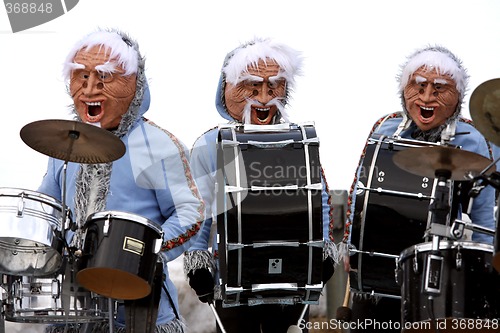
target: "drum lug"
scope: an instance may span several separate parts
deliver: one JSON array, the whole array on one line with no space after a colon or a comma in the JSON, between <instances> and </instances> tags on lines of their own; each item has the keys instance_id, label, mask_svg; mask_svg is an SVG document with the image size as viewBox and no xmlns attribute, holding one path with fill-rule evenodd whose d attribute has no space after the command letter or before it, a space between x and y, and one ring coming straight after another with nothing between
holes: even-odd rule
<instances>
[{"instance_id":1,"label":"drum lug","mask_svg":"<svg viewBox=\"0 0 500 333\"><path fill-rule=\"evenodd\" d=\"M58 279L54 279L52 280L51 289L51 294L53 299L58 299L60 295L59 291L60 289L60 284Z\"/></svg>"},{"instance_id":2,"label":"drum lug","mask_svg":"<svg viewBox=\"0 0 500 333\"><path fill-rule=\"evenodd\" d=\"M418 263L418 259L417 257L418 253L418 252L415 248L415 252L413 260L413 269L414 273L418 274L419 270Z\"/></svg>"},{"instance_id":3,"label":"drum lug","mask_svg":"<svg viewBox=\"0 0 500 333\"><path fill-rule=\"evenodd\" d=\"M20 199L18 203L17 212L17 217L22 217L24 212L25 204L24 197L24 193L22 193L20 197Z\"/></svg>"},{"instance_id":4,"label":"drum lug","mask_svg":"<svg viewBox=\"0 0 500 333\"><path fill-rule=\"evenodd\" d=\"M154 248L154 253L156 254L160 252L163 241L163 237L159 238L158 238L155 243Z\"/></svg>"},{"instance_id":5,"label":"drum lug","mask_svg":"<svg viewBox=\"0 0 500 333\"><path fill-rule=\"evenodd\" d=\"M460 247L458 247L458 251L456 255L456 266L457 270L460 270L462 267L462 255L460 251Z\"/></svg>"},{"instance_id":6,"label":"drum lug","mask_svg":"<svg viewBox=\"0 0 500 333\"><path fill-rule=\"evenodd\" d=\"M395 261L395 267L396 265L394 272L395 276L395 280L396 284L400 285L399 272L400 274L399 258L396 258Z\"/></svg>"},{"instance_id":7,"label":"drum lug","mask_svg":"<svg viewBox=\"0 0 500 333\"><path fill-rule=\"evenodd\" d=\"M103 230L103 234L106 238L107 237L109 233L110 221L110 216L108 215L104 223Z\"/></svg>"}]
</instances>

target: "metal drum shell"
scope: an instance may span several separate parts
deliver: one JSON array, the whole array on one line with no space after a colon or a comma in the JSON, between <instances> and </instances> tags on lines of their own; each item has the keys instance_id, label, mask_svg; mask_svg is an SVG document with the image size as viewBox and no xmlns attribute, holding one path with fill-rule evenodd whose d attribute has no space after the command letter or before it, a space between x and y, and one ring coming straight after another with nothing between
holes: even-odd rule
<instances>
[{"instance_id":1,"label":"metal drum shell","mask_svg":"<svg viewBox=\"0 0 500 333\"><path fill-rule=\"evenodd\" d=\"M49 278L10 276L5 276L6 283L4 287L7 293L3 302L5 320L10 322L25 323L54 324L83 323L92 323L105 321L109 316L109 303L108 299L92 293L84 288L73 286L69 291L69 295L64 295L63 287L64 279L67 278L61 274L55 277Z\"/></svg>"},{"instance_id":2,"label":"metal drum shell","mask_svg":"<svg viewBox=\"0 0 500 333\"><path fill-rule=\"evenodd\" d=\"M0 188L0 217L2 225L0 229L0 273L13 275L34 276L45 276L55 273L60 268L62 261L62 254L63 243L61 235L62 225L62 206L59 201L47 195L37 192L24 189L12 188Z\"/></svg>"}]
</instances>

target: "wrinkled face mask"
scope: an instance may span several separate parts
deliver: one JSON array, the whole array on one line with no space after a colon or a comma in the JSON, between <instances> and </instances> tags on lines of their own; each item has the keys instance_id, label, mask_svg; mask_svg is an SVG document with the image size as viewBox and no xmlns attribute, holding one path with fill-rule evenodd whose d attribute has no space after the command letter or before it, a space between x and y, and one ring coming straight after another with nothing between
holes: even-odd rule
<instances>
[{"instance_id":1,"label":"wrinkled face mask","mask_svg":"<svg viewBox=\"0 0 500 333\"><path fill-rule=\"evenodd\" d=\"M120 123L122 117L127 111L136 91L136 74L124 76L124 69L113 62L113 59L109 59L109 55L104 51L104 47L96 46L88 50L81 49L75 56L74 61L82 67L72 71L70 82L70 91L77 112L83 122L99 124L102 128L110 130L117 128Z\"/></svg>"},{"instance_id":2,"label":"wrinkled face mask","mask_svg":"<svg viewBox=\"0 0 500 333\"><path fill-rule=\"evenodd\" d=\"M436 128L444 124L448 118L452 116L456 110L459 99L459 93L456 88L456 85L449 75L438 74L435 68L427 71L422 67L413 73L412 77L404 89L404 97L406 108L410 116L417 126L423 131L427 131L431 129Z\"/></svg>"},{"instance_id":3,"label":"wrinkled face mask","mask_svg":"<svg viewBox=\"0 0 500 333\"><path fill-rule=\"evenodd\" d=\"M285 99L286 89L286 80L280 73L280 67L275 61L269 60L265 63L261 59L256 67L250 67L247 72L242 73L239 82L234 85L230 83L226 83L225 90L225 102L229 113L234 119L248 123L263 125L270 124Z\"/></svg>"}]
</instances>

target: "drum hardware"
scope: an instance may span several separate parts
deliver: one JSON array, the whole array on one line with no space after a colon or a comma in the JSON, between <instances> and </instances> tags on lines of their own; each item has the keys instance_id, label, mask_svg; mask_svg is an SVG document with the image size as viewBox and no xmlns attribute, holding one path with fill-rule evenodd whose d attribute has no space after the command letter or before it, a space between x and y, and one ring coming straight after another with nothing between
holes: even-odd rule
<instances>
[{"instance_id":1,"label":"drum hardware","mask_svg":"<svg viewBox=\"0 0 500 333\"><path fill-rule=\"evenodd\" d=\"M471 95L469 105L471 117L475 126L485 137L487 139L495 144L500 146L500 96L500 78L489 80L481 84L475 89Z\"/></svg>"},{"instance_id":2,"label":"drum hardware","mask_svg":"<svg viewBox=\"0 0 500 333\"><path fill-rule=\"evenodd\" d=\"M457 240L461 238L465 229L482 233L491 236L495 236L495 230L478 225L471 222L458 219L455 220L449 229L450 231L448 235L449 238Z\"/></svg>"},{"instance_id":3,"label":"drum hardware","mask_svg":"<svg viewBox=\"0 0 500 333\"><path fill-rule=\"evenodd\" d=\"M470 194L472 198L478 195L482 189L488 185L490 185L496 189L496 191L500 191L500 172L496 171L488 175L483 173L475 179L481 180L481 183L473 188ZM497 207L495 219L496 223L496 230L493 235L494 237L494 254L492 263L494 268L500 273L500 230L498 230L499 226L499 214L500 200L500 196L497 196ZM500 160L500 156L494 163L498 162ZM485 231L489 234L489 230Z\"/></svg>"}]
</instances>

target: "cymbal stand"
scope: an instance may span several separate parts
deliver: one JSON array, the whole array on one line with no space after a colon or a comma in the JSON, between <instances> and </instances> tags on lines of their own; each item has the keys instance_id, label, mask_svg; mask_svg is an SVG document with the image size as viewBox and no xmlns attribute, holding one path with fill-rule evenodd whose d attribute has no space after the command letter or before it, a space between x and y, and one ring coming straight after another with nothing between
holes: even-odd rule
<instances>
[{"instance_id":1,"label":"cymbal stand","mask_svg":"<svg viewBox=\"0 0 500 333\"><path fill-rule=\"evenodd\" d=\"M450 193L448 181L451 177L451 170L439 169L434 172L438 181L436 188L434 201L430 204L430 210L432 214L431 219L432 249L427 258L426 264L425 279L423 287L423 292L429 295L429 301L432 301L434 295L439 295L441 292L441 278L443 271L443 266L444 258L440 253L440 241L441 237L447 237L449 232L447 227L450 209L449 199Z\"/></svg>"},{"instance_id":2,"label":"cymbal stand","mask_svg":"<svg viewBox=\"0 0 500 333\"><path fill-rule=\"evenodd\" d=\"M70 139L70 143L66 154L67 158L64 160L63 171L62 197L62 216L63 214L62 228L61 232L64 243L67 245L66 240L66 230L70 228L70 223L69 218L65 215L67 215L67 207L66 203L67 187L66 182L67 184L67 170L69 159L71 155L73 148L74 142L80 137L80 132L75 130L69 130L68 136ZM69 248L68 251L69 254Z\"/></svg>"}]
</instances>

